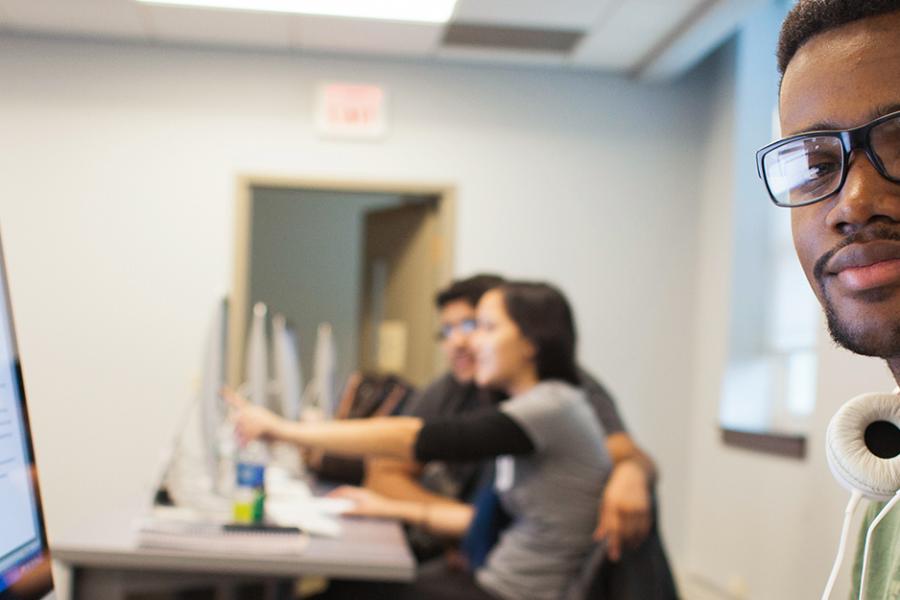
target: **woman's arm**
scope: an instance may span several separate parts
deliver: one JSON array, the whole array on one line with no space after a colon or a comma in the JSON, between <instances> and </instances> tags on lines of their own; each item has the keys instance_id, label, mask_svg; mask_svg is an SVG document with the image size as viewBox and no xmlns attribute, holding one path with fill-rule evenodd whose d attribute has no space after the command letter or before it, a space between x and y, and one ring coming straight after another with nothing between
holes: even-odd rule
<instances>
[{"instance_id":1,"label":"woman's arm","mask_svg":"<svg viewBox=\"0 0 900 600\"><path fill-rule=\"evenodd\" d=\"M460 538L466 533L474 513L474 508L470 505L447 499L431 502L422 502L391 499L362 488L344 486L332 492L329 496L351 499L356 506L346 514L397 519L427 530L435 534L449 537Z\"/></svg>"},{"instance_id":2,"label":"woman's arm","mask_svg":"<svg viewBox=\"0 0 900 600\"><path fill-rule=\"evenodd\" d=\"M421 419L414 417L383 417L366 419L307 423L288 421L261 407L253 405L227 388L222 393L234 411L232 419L235 423L237 435L242 443L259 438L280 440L339 454L376 456L424 462L431 460L462 461L479 460L507 454L514 455L528 454L534 451L534 444L522 428L505 413L492 409L424 424Z\"/></svg>"},{"instance_id":3,"label":"woman's arm","mask_svg":"<svg viewBox=\"0 0 900 600\"><path fill-rule=\"evenodd\" d=\"M424 487L421 483L422 465L417 462L375 457L366 460L365 475L362 487L391 499L420 502L434 502L448 500L446 496L438 494Z\"/></svg>"},{"instance_id":4,"label":"woman's arm","mask_svg":"<svg viewBox=\"0 0 900 600\"><path fill-rule=\"evenodd\" d=\"M304 423L285 420L266 409L249 403L230 389L225 389L222 394L233 410L232 418L240 441L244 443L260 438L289 442L304 447L317 448L331 453L354 455L374 455L408 460L413 458L415 443L423 424L421 419L413 417L385 417L360 420L347 420L312 423Z\"/></svg>"}]
</instances>

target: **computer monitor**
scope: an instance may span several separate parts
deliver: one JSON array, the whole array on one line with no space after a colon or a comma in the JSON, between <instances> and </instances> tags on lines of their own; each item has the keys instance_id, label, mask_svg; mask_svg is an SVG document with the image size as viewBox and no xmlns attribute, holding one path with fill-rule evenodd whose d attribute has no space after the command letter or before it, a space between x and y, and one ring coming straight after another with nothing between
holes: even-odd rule
<instances>
[{"instance_id":1,"label":"computer monitor","mask_svg":"<svg viewBox=\"0 0 900 600\"><path fill-rule=\"evenodd\" d=\"M300 407L303 382L299 351L299 345L296 332L283 314L278 313L273 316L272 323L272 340L273 368L279 401L278 406L278 412L285 418L292 421L298 420L301 412Z\"/></svg>"},{"instance_id":2,"label":"computer monitor","mask_svg":"<svg viewBox=\"0 0 900 600\"><path fill-rule=\"evenodd\" d=\"M48 600L54 597L49 555L35 466L23 380L11 311L5 264L0 246L0 368L0 516L0 600Z\"/></svg>"}]
</instances>

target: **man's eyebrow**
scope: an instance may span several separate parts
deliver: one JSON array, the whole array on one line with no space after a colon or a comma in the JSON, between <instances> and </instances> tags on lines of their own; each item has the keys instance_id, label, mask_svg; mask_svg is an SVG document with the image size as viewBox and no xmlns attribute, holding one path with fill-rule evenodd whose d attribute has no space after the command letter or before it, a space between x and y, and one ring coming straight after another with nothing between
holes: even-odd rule
<instances>
[{"instance_id":1,"label":"man's eyebrow","mask_svg":"<svg viewBox=\"0 0 900 600\"><path fill-rule=\"evenodd\" d=\"M900 111L900 103L894 103L892 104L887 104L879 106L874 109L870 115L870 120L873 120L882 116L892 113Z\"/></svg>"},{"instance_id":2,"label":"man's eyebrow","mask_svg":"<svg viewBox=\"0 0 900 600\"><path fill-rule=\"evenodd\" d=\"M851 129L852 127L848 128L834 121L821 121L804 128L799 133L803 133L820 131ZM891 113L900 111L900 103L886 104L877 106L870 111L867 117L867 122Z\"/></svg>"}]
</instances>

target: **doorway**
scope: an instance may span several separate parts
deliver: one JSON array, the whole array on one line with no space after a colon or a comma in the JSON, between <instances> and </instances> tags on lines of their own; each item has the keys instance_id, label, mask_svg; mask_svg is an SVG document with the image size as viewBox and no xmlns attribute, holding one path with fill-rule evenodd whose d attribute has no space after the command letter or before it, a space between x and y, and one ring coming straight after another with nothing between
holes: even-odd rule
<instances>
[{"instance_id":1,"label":"doorway","mask_svg":"<svg viewBox=\"0 0 900 600\"><path fill-rule=\"evenodd\" d=\"M353 370L398 375L417 386L423 386L440 373L443 365L435 335L438 320L432 301L437 290L451 280L454 198L452 187L381 183L317 182L250 177L239 180L236 216L234 278L231 301L228 380L233 386L242 382L247 331L253 304L264 301L271 314L282 312L298 334L302 371L311 374L318 323L330 322L337 356L336 372L339 387Z\"/></svg>"}]
</instances>

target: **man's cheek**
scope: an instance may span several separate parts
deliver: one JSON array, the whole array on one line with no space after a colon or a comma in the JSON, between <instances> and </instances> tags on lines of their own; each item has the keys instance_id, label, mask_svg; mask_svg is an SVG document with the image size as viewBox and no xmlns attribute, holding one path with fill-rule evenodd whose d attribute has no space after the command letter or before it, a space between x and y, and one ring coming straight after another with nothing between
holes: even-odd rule
<instances>
[{"instance_id":1,"label":"man's cheek","mask_svg":"<svg viewBox=\"0 0 900 600\"><path fill-rule=\"evenodd\" d=\"M818 287L814 279L814 270L816 262L821 253L817 251L816 241L818 237L807 213L810 208L794 208L792 212L792 232L795 249L801 265L809 283L815 291Z\"/></svg>"}]
</instances>

